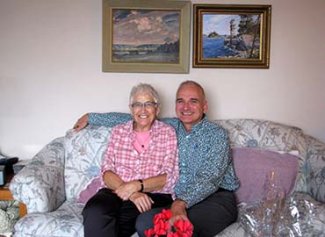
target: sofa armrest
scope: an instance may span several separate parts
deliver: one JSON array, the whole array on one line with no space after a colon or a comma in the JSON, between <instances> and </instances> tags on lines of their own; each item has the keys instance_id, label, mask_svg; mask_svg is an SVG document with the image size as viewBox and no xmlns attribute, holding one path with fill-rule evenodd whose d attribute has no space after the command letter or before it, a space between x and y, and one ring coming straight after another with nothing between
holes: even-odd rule
<instances>
[{"instance_id":1,"label":"sofa armrest","mask_svg":"<svg viewBox=\"0 0 325 237\"><path fill-rule=\"evenodd\" d=\"M325 203L325 143L322 142L310 136L307 136L308 144L307 156L305 169L307 173L306 175L307 179L307 190L310 195L316 200Z\"/></svg>"},{"instance_id":2,"label":"sofa armrest","mask_svg":"<svg viewBox=\"0 0 325 237\"><path fill-rule=\"evenodd\" d=\"M11 182L9 187L15 199L25 204L27 208L27 213L40 212L48 212L54 210L60 206L65 201L64 176L64 149L63 138L57 138L44 147L18 174L16 174Z\"/></svg>"}]
</instances>

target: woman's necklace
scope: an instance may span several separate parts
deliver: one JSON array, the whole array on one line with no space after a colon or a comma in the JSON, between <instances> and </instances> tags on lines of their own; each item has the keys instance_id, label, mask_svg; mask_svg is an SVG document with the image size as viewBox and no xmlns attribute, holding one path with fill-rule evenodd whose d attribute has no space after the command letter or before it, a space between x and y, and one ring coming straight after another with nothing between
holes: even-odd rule
<instances>
[{"instance_id":1,"label":"woman's necklace","mask_svg":"<svg viewBox=\"0 0 325 237\"><path fill-rule=\"evenodd\" d=\"M145 131L147 132L135 132L135 140L134 145L137 150L138 150L137 148L141 147L140 150L146 149L147 148L150 141L150 131Z\"/></svg>"}]
</instances>

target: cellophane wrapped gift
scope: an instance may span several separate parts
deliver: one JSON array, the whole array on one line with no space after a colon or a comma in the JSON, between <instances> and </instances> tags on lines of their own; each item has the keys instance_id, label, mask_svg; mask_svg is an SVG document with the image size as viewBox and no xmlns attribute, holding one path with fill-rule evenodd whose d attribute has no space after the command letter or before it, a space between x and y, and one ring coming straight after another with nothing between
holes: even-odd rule
<instances>
[{"instance_id":1,"label":"cellophane wrapped gift","mask_svg":"<svg viewBox=\"0 0 325 237\"><path fill-rule=\"evenodd\" d=\"M323 208L318 208L317 204L322 205L303 193L294 193L286 198L280 183L276 178L276 174L273 170L267 177L264 187L264 197L261 202L244 206L241 209L239 216L241 224L248 234L255 237L309 237L313 236L321 237L325 236L325 213Z\"/></svg>"},{"instance_id":2,"label":"cellophane wrapped gift","mask_svg":"<svg viewBox=\"0 0 325 237\"><path fill-rule=\"evenodd\" d=\"M0 201L0 236L6 234L4 233L8 233L12 232L14 224L16 223L19 218L19 205L18 201Z\"/></svg>"}]
</instances>

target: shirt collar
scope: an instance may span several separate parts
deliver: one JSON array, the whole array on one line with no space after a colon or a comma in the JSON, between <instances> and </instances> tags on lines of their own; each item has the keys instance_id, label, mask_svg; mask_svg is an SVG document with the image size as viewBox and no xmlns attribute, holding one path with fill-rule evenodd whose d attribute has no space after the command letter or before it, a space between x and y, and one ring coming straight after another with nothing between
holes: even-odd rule
<instances>
[{"instance_id":1,"label":"shirt collar","mask_svg":"<svg viewBox=\"0 0 325 237\"><path fill-rule=\"evenodd\" d=\"M182 128L185 134L188 134L196 131L201 129L203 125L208 119L206 114L203 114L203 118L197 123L193 125L190 132L187 132L182 122L179 120L182 125Z\"/></svg>"},{"instance_id":2,"label":"shirt collar","mask_svg":"<svg viewBox=\"0 0 325 237\"><path fill-rule=\"evenodd\" d=\"M150 130L149 129L150 135L160 132L159 131L161 130L159 129L160 127L158 122L156 118L153 123ZM134 121L132 120L127 122L128 132L130 136L133 136L135 134L133 128L133 123Z\"/></svg>"}]
</instances>

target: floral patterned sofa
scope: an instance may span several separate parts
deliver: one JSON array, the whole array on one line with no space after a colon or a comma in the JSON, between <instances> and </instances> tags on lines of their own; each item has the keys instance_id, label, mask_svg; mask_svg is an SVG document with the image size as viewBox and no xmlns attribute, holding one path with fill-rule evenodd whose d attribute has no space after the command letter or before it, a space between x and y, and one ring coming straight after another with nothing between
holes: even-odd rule
<instances>
[{"instance_id":1,"label":"floral patterned sofa","mask_svg":"<svg viewBox=\"0 0 325 237\"><path fill-rule=\"evenodd\" d=\"M53 236L58 237L83 237L83 229L81 212L84 204L78 202L79 195L98 174L103 152L110 136L111 128L89 126L78 133L68 130L66 136L54 139L47 145L29 162L27 166L16 175L10 185L10 189L16 199L26 204L28 214L17 222L14 228L14 236L47 237ZM243 119L235 119L231 120L214 120L228 130L231 142L233 148L247 147L279 152L289 152L294 151L298 152L298 179L294 186L294 193L298 193L303 200L308 200L319 211L316 213L325 213L325 144L314 138L305 134L298 128L265 120ZM221 233L216 236L233 236L248 236L239 218L237 222L227 228ZM325 225L325 217L314 216L319 222L315 232L309 230L310 236L320 236Z\"/></svg>"}]
</instances>

